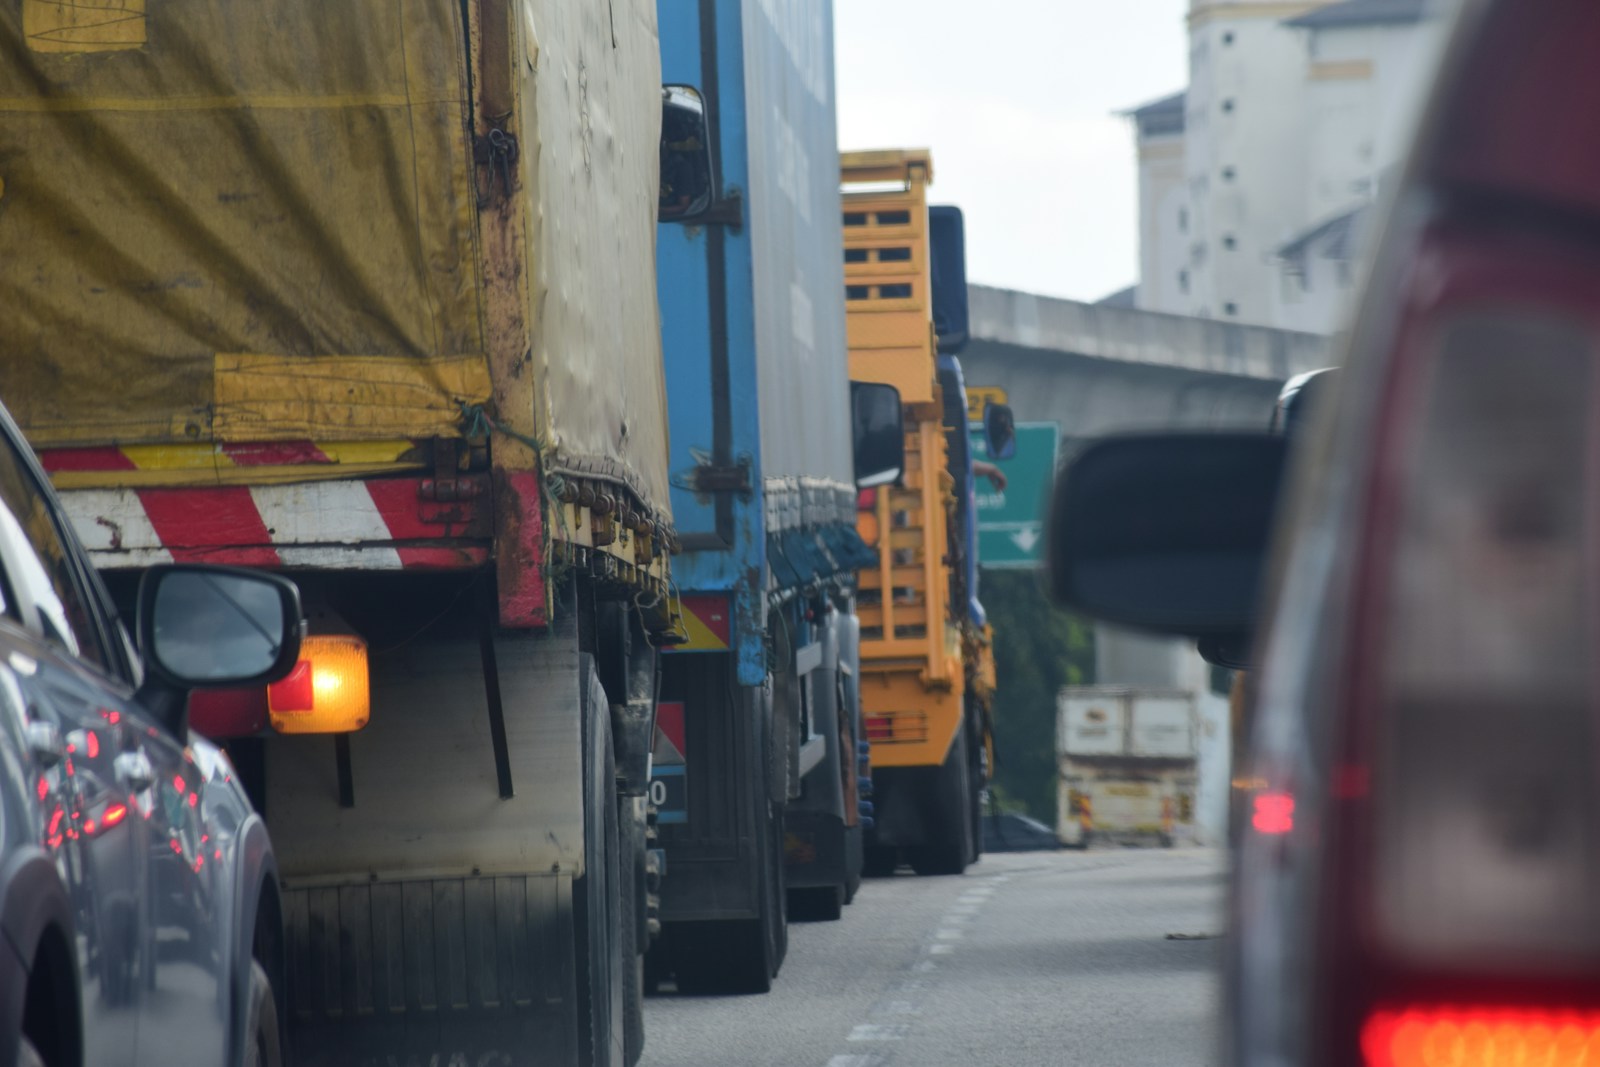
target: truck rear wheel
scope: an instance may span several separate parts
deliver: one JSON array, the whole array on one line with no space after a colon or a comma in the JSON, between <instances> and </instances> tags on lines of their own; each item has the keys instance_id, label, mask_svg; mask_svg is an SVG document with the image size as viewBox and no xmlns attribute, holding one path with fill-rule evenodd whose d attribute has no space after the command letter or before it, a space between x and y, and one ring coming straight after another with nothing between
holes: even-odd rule
<instances>
[{"instance_id":1,"label":"truck rear wheel","mask_svg":"<svg viewBox=\"0 0 1600 1067\"><path fill-rule=\"evenodd\" d=\"M648 925L646 912L647 876L645 868L645 848L646 828L643 799L621 795L617 800L622 844L620 867L623 871L619 955L623 965L624 1063L630 1067L639 1061L644 1045L643 995L645 983L644 950L648 943Z\"/></svg>"},{"instance_id":2,"label":"truck rear wheel","mask_svg":"<svg viewBox=\"0 0 1600 1067\"><path fill-rule=\"evenodd\" d=\"M945 761L932 775L927 798L930 813L929 838L925 843L906 849L907 859L917 874L927 876L962 874L969 863L975 850L973 815L974 809L971 768L965 727L957 731Z\"/></svg>"},{"instance_id":3,"label":"truck rear wheel","mask_svg":"<svg viewBox=\"0 0 1600 1067\"><path fill-rule=\"evenodd\" d=\"M611 740L609 704L591 657L580 655L583 700L581 707L585 858L584 873L573 884L574 933L577 968L579 1062L585 1067L623 1067L626 1062L624 981L629 969L621 953L627 939L619 931L623 921L620 854L621 840L616 794L615 758Z\"/></svg>"}]
</instances>

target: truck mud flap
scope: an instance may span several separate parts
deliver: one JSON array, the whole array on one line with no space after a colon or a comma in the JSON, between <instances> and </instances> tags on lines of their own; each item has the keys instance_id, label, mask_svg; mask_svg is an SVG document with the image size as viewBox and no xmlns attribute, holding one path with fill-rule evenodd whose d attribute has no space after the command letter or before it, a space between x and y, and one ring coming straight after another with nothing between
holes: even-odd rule
<instances>
[{"instance_id":1,"label":"truck mud flap","mask_svg":"<svg viewBox=\"0 0 1600 1067\"><path fill-rule=\"evenodd\" d=\"M572 879L566 874L425 879L285 890L284 901L289 953L289 1030L293 1061L299 1067L416 1067L462 1063L478 1067L514 1067L577 1062L574 1006L565 1001L575 987L571 932Z\"/></svg>"},{"instance_id":2,"label":"truck mud flap","mask_svg":"<svg viewBox=\"0 0 1600 1067\"><path fill-rule=\"evenodd\" d=\"M682 789L686 801L682 820L660 825L661 840L668 857L669 871L662 885L662 920L751 918L758 915L755 812L766 808L758 797L762 789L762 756L758 752L757 714L764 714L758 691L735 685L731 657L705 655L689 657L664 657L661 700L682 702L684 709L682 778L673 784L657 778L663 788Z\"/></svg>"}]
</instances>

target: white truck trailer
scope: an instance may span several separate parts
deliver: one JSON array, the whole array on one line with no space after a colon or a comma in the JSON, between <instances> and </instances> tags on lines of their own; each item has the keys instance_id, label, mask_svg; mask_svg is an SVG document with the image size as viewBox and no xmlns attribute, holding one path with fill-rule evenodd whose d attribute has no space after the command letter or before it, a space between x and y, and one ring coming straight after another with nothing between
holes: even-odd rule
<instances>
[{"instance_id":1,"label":"white truck trailer","mask_svg":"<svg viewBox=\"0 0 1600 1067\"><path fill-rule=\"evenodd\" d=\"M1093 843L1158 843L1168 846L1193 839L1197 760L1197 716L1195 695L1190 690L1108 686L1067 686L1058 695L1058 836L1064 845L1081 848Z\"/></svg>"}]
</instances>

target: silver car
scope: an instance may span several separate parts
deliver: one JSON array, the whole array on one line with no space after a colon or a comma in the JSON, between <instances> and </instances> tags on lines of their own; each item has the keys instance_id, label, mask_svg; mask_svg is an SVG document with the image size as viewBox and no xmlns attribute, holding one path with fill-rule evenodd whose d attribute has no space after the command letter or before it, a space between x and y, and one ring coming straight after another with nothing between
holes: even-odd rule
<instances>
[{"instance_id":1,"label":"silver car","mask_svg":"<svg viewBox=\"0 0 1600 1067\"><path fill-rule=\"evenodd\" d=\"M154 568L140 586L136 648L72 533L39 466L8 416L0 408L0 931L0 1064L101 1067L267 1065L281 1063L282 938L275 863L266 830L218 748L187 732L187 697L192 688L266 684L287 672L297 659L302 626L298 593L290 581L247 571L186 565Z\"/></svg>"}]
</instances>

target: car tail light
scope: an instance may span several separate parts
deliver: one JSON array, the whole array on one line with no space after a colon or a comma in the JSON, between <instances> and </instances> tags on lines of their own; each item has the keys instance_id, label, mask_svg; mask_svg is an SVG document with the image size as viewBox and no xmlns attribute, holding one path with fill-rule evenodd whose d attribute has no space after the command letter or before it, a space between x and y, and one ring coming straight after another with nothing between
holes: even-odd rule
<instances>
[{"instance_id":1,"label":"car tail light","mask_svg":"<svg viewBox=\"0 0 1600 1067\"><path fill-rule=\"evenodd\" d=\"M357 730L366 725L370 715L370 707L367 648L363 639L353 635L312 635L303 639L299 661L287 677L267 688L267 697L272 728L282 733L337 733Z\"/></svg>"}]
</instances>

